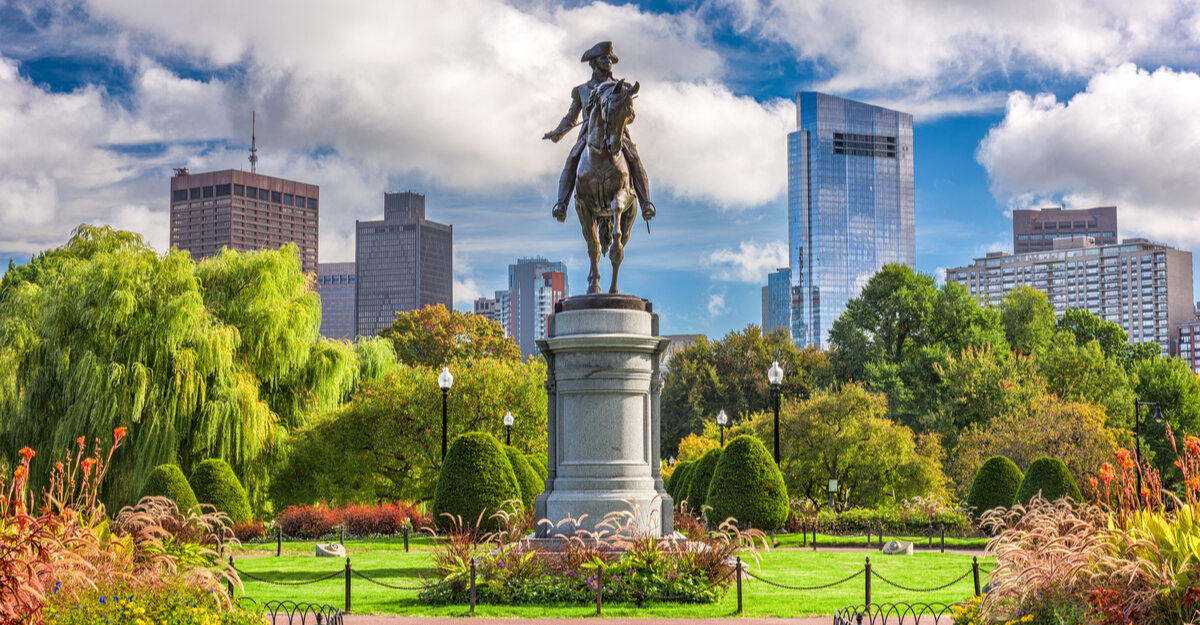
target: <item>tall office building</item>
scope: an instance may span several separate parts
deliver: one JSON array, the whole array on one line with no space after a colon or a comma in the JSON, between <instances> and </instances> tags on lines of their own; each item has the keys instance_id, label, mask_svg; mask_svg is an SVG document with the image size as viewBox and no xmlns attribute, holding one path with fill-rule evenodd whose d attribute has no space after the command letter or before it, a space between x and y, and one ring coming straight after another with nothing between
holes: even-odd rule
<instances>
[{"instance_id":1,"label":"tall office building","mask_svg":"<svg viewBox=\"0 0 1200 625\"><path fill-rule=\"evenodd\" d=\"M554 311L555 304L569 296L565 264L561 262L551 262L544 258L519 258L517 264L509 264L509 335L520 348L525 357L539 354L536 341L546 336L547 319Z\"/></svg>"},{"instance_id":2,"label":"tall office building","mask_svg":"<svg viewBox=\"0 0 1200 625\"><path fill-rule=\"evenodd\" d=\"M474 314L480 315L499 324L504 330L507 336L509 332L509 312L510 304L508 291L495 291L493 298L480 297L475 300L473 310Z\"/></svg>"},{"instance_id":3,"label":"tall office building","mask_svg":"<svg viewBox=\"0 0 1200 625\"><path fill-rule=\"evenodd\" d=\"M1195 373L1200 374L1200 314L1195 318L1179 323L1176 327L1176 354L1186 362L1187 362Z\"/></svg>"},{"instance_id":4,"label":"tall office building","mask_svg":"<svg viewBox=\"0 0 1200 625\"><path fill-rule=\"evenodd\" d=\"M790 330L790 306L791 302L790 293L790 268L783 267L768 275L768 284L762 288L762 327L764 333L769 333L779 329Z\"/></svg>"},{"instance_id":5,"label":"tall office building","mask_svg":"<svg viewBox=\"0 0 1200 625\"><path fill-rule=\"evenodd\" d=\"M296 244L303 272L311 274L317 271L318 239L319 186L238 170L229 170L192 174L185 169L177 169L171 180L170 246L189 251L196 259L215 255L224 247L240 251L264 249L277 249L290 242Z\"/></svg>"},{"instance_id":6,"label":"tall office building","mask_svg":"<svg viewBox=\"0 0 1200 625\"><path fill-rule=\"evenodd\" d=\"M798 345L827 347L829 329L848 304L882 266L891 262L915 266L913 145L912 115L816 92L802 92L797 95L797 131L788 134L789 236L789 257L791 288L791 336Z\"/></svg>"},{"instance_id":7,"label":"tall office building","mask_svg":"<svg viewBox=\"0 0 1200 625\"><path fill-rule=\"evenodd\" d=\"M356 331L355 300L356 270L354 262L342 263L319 263L317 271L317 288L321 301L322 314L320 330L320 334L326 338L352 340Z\"/></svg>"},{"instance_id":8,"label":"tall office building","mask_svg":"<svg viewBox=\"0 0 1200 625\"><path fill-rule=\"evenodd\" d=\"M1117 245L1096 246L1090 237L1082 236L1069 239L1055 239L1053 250L1015 254L992 252L967 266L948 269L945 280L961 284L984 304L997 306L1007 293L1020 286L1029 286L1045 292L1058 317L1071 308L1085 309L1103 319L1116 323L1125 330L1131 343L1156 342L1164 353L1175 353L1171 333L1176 326L1193 318L1192 253L1152 243L1144 239L1127 239Z\"/></svg>"},{"instance_id":9,"label":"tall office building","mask_svg":"<svg viewBox=\"0 0 1200 625\"><path fill-rule=\"evenodd\" d=\"M383 221L356 221L356 334L370 337L391 326L397 312L409 311L441 303L448 309L452 308L452 226L429 221L425 217L425 196L410 192L385 193Z\"/></svg>"},{"instance_id":10,"label":"tall office building","mask_svg":"<svg viewBox=\"0 0 1200 625\"><path fill-rule=\"evenodd\" d=\"M1098 246L1118 244L1117 211L1116 206L1104 206L1087 209L1077 209L1067 210L1059 207L1013 210L1013 249L1015 253L1049 250L1054 249L1054 240L1079 236L1090 236Z\"/></svg>"}]
</instances>

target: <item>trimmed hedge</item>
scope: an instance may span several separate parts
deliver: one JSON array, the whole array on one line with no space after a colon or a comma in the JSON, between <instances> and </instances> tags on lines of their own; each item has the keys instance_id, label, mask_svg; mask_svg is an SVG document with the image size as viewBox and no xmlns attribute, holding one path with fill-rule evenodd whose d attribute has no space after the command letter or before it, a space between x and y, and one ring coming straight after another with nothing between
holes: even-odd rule
<instances>
[{"instance_id":1,"label":"trimmed hedge","mask_svg":"<svg viewBox=\"0 0 1200 625\"><path fill-rule=\"evenodd\" d=\"M749 434L734 437L720 454L707 493L706 504L712 508L705 514L710 526L716 526L731 517L736 519L740 528L750 527L765 531L770 531L782 528L787 519L789 508L788 497L782 474L771 455L761 441Z\"/></svg>"},{"instance_id":2,"label":"trimmed hedge","mask_svg":"<svg viewBox=\"0 0 1200 625\"><path fill-rule=\"evenodd\" d=\"M973 514L977 517L988 511L998 507L1008 508L1013 505L1024 476L1017 465L1010 458L998 455L990 458L981 465L973 480L967 500Z\"/></svg>"},{"instance_id":3,"label":"trimmed hedge","mask_svg":"<svg viewBox=\"0 0 1200 625\"><path fill-rule=\"evenodd\" d=\"M814 525L819 532L833 535L848 534L862 534L869 528L874 532L881 523L886 532L893 533L897 532L912 535L922 535L932 527L939 528L942 523L949 534L965 533L971 528L968 516L956 510L944 510L929 514L920 510L907 510L898 506L874 509L864 508L852 508L836 513L823 508L816 516L792 516L789 522L797 525L792 531L800 531L800 526L811 530Z\"/></svg>"},{"instance_id":4,"label":"trimmed hedge","mask_svg":"<svg viewBox=\"0 0 1200 625\"><path fill-rule=\"evenodd\" d=\"M694 461L682 461L676 465L668 482L665 486L677 508L682 498L681 496L684 491L683 486L687 481L687 478Z\"/></svg>"},{"instance_id":5,"label":"trimmed hedge","mask_svg":"<svg viewBox=\"0 0 1200 625\"><path fill-rule=\"evenodd\" d=\"M143 488L141 497L159 496L168 498L173 501L181 512L185 513L198 505L196 496L181 468L173 464L163 464L154 468L149 475Z\"/></svg>"},{"instance_id":6,"label":"trimmed hedge","mask_svg":"<svg viewBox=\"0 0 1200 625\"><path fill-rule=\"evenodd\" d=\"M688 508L698 515L706 502L711 480L722 453L720 447L708 451L697 461L693 468L689 481L686 498L688 502Z\"/></svg>"},{"instance_id":7,"label":"trimmed hedge","mask_svg":"<svg viewBox=\"0 0 1200 625\"><path fill-rule=\"evenodd\" d=\"M194 468L189 482L199 504L209 504L214 506L217 511L225 513L235 523L243 523L251 520L251 509L246 492L229 464L220 459L211 458L201 462Z\"/></svg>"},{"instance_id":8,"label":"trimmed hedge","mask_svg":"<svg viewBox=\"0 0 1200 625\"><path fill-rule=\"evenodd\" d=\"M460 517L463 526L475 526L477 522L481 531L492 531L498 528L498 521L491 516L503 508L506 501L521 500L521 490L514 471L502 444L491 434L483 432L472 432L454 438L438 476L432 508L433 519L438 529L453 530Z\"/></svg>"},{"instance_id":9,"label":"trimmed hedge","mask_svg":"<svg viewBox=\"0 0 1200 625\"><path fill-rule=\"evenodd\" d=\"M525 458L528 462L530 466L543 482L548 478L548 466L545 454L526 454Z\"/></svg>"},{"instance_id":10,"label":"trimmed hedge","mask_svg":"<svg viewBox=\"0 0 1200 625\"><path fill-rule=\"evenodd\" d=\"M526 511L532 510L537 496L541 494L545 483L538 477L538 473L532 468L524 456L515 447L506 446L505 451L513 470L520 489L520 498Z\"/></svg>"},{"instance_id":11,"label":"trimmed hedge","mask_svg":"<svg viewBox=\"0 0 1200 625\"><path fill-rule=\"evenodd\" d=\"M1017 503L1026 504L1040 491L1043 498L1049 501L1053 501L1065 496L1070 497L1076 501L1081 501L1081 494L1078 487L1066 466L1061 460L1049 457L1041 457L1031 463L1022 481L1016 496Z\"/></svg>"}]
</instances>

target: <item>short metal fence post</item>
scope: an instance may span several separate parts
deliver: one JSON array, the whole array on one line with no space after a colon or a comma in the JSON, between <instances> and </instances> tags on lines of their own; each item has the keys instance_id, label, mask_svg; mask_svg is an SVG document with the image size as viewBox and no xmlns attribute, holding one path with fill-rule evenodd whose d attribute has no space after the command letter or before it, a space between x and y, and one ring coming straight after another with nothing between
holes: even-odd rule
<instances>
[{"instance_id":1,"label":"short metal fence post","mask_svg":"<svg viewBox=\"0 0 1200 625\"><path fill-rule=\"evenodd\" d=\"M229 579L227 583L228 583L228 590L230 601L233 601L234 597L234 587L232 579ZM233 555L230 555L228 560L229 564L231 570L235 570L234 559Z\"/></svg>"},{"instance_id":2,"label":"short metal fence post","mask_svg":"<svg viewBox=\"0 0 1200 625\"><path fill-rule=\"evenodd\" d=\"M345 539L346 531L344 523L341 527L340 538L340 544L344 547L345 543Z\"/></svg>"},{"instance_id":3,"label":"short metal fence post","mask_svg":"<svg viewBox=\"0 0 1200 625\"><path fill-rule=\"evenodd\" d=\"M872 575L871 570L871 564L868 556L865 561L865 605L869 608L872 601L872 596L871 579Z\"/></svg>"},{"instance_id":4,"label":"short metal fence post","mask_svg":"<svg viewBox=\"0 0 1200 625\"><path fill-rule=\"evenodd\" d=\"M945 525L943 521L940 525L940 551L945 554Z\"/></svg>"},{"instance_id":5,"label":"short metal fence post","mask_svg":"<svg viewBox=\"0 0 1200 625\"><path fill-rule=\"evenodd\" d=\"M403 529L403 537L404 549L407 554L409 551L409 526L405 525Z\"/></svg>"},{"instance_id":6,"label":"short metal fence post","mask_svg":"<svg viewBox=\"0 0 1200 625\"><path fill-rule=\"evenodd\" d=\"M350 558L347 556L345 567L345 612L347 613L351 612L351 577L352 571Z\"/></svg>"},{"instance_id":7,"label":"short metal fence post","mask_svg":"<svg viewBox=\"0 0 1200 625\"><path fill-rule=\"evenodd\" d=\"M933 542L933 529L931 524L928 528L928 547L932 550Z\"/></svg>"},{"instance_id":8,"label":"short metal fence post","mask_svg":"<svg viewBox=\"0 0 1200 625\"><path fill-rule=\"evenodd\" d=\"M743 599L742 576L742 562L740 556L736 560L736 569L735 574L737 593L737 613L741 614L743 610Z\"/></svg>"},{"instance_id":9,"label":"short metal fence post","mask_svg":"<svg viewBox=\"0 0 1200 625\"><path fill-rule=\"evenodd\" d=\"M276 555L277 557L281 556L282 544L282 527L278 525L276 529L277 539L277 551Z\"/></svg>"},{"instance_id":10,"label":"short metal fence post","mask_svg":"<svg viewBox=\"0 0 1200 625\"><path fill-rule=\"evenodd\" d=\"M596 615L599 616L602 614L602 598L604 586L604 568L603 564L600 564L597 569L596 605Z\"/></svg>"},{"instance_id":11,"label":"short metal fence post","mask_svg":"<svg viewBox=\"0 0 1200 625\"><path fill-rule=\"evenodd\" d=\"M883 522L881 521L878 526L879 549L882 551L883 549L883 530L884 532Z\"/></svg>"},{"instance_id":12,"label":"short metal fence post","mask_svg":"<svg viewBox=\"0 0 1200 625\"><path fill-rule=\"evenodd\" d=\"M978 557L977 556L973 558L972 568L974 581L974 586L975 596L981 596L980 573L978 561Z\"/></svg>"},{"instance_id":13,"label":"short metal fence post","mask_svg":"<svg viewBox=\"0 0 1200 625\"><path fill-rule=\"evenodd\" d=\"M865 532L867 541L868 548L870 547L872 538L872 529L869 523L866 526Z\"/></svg>"},{"instance_id":14,"label":"short metal fence post","mask_svg":"<svg viewBox=\"0 0 1200 625\"><path fill-rule=\"evenodd\" d=\"M472 557L470 564L470 613L473 614L476 604L476 559Z\"/></svg>"}]
</instances>

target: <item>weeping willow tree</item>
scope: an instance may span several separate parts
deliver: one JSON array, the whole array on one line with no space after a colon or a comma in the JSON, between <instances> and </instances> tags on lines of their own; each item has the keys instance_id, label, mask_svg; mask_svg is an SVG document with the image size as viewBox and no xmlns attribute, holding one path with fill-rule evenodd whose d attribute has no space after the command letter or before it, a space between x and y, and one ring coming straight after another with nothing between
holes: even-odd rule
<instances>
[{"instance_id":1,"label":"weeping willow tree","mask_svg":"<svg viewBox=\"0 0 1200 625\"><path fill-rule=\"evenodd\" d=\"M305 426L312 415L341 405L363 374L379 378L389 370L377 341L359 347L319 337L320 303L291 246L281 250L244 253L228 251L197 264L178 249L159 256L137 234L84 225L76 229L66 246L46 252L25 266L11 268L0 283L0 433L8 456L25 444L39 450L32 477L42 479L56 452L73 445L78 435L108 439L116 426L130 426L125 450L116 456L105 485L105 498L111 506L131 502L155 465L177 462L189 475L193 464L212 456L231 463L261 511L269 475L288 430Z\"/></svg>"}]
</instances>

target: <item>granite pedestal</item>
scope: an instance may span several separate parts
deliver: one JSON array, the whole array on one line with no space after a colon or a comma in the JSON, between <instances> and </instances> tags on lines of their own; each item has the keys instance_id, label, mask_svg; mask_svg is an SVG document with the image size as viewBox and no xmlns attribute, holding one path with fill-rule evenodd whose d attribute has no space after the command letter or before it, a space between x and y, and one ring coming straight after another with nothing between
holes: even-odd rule
<instances>
[{"instance_id":1,"label":"granite pedestal","mask_svg":"<svg viewBox=\"0 0 1200 625\"><path fill-rule=\"evenodd\" d=\"M636 511L636 531L642 536L671 537L673 530L673 502L664 489L660 469L660 439L659 402L662 380L658 364L670 341L658 336L657 318L646 299L619 295L586 295L566 299L549 319L546 339L537 342L547 362L548 422L548 478L534 508L538 519L548 519L553 525L541 524L536 532L539 539L568 535L580 530L594 531L609 514Z\"/></svg>"}]
</instances>

